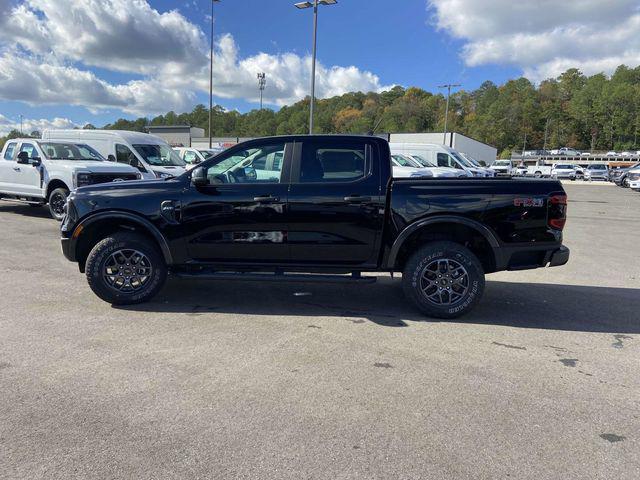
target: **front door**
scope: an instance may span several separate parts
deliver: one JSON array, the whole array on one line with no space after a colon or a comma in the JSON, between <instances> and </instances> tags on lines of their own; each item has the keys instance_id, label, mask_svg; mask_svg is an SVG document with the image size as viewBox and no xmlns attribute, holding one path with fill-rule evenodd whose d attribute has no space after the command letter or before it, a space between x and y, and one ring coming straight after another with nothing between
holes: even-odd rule
<instances>
[{"instance_id":1,"label":"front door","mask_svg":"<svg viewBox=\"0 0 640 480\"><path fill-rule=\"evenodd\" d=\"M364 267L376 264L384 218L384 190L380 184L380 159L375 144L363 139L341 139L333 137L325 139L310 139L296 145L289 198L289 211L288 215L289 231L288 239L293 263L302 264L360 266Z\"/></svg>"},{"instance_id":2,"label":"front door","mask_svg":"<svg viewBox=\"0 0 640 480\"><path fill-rule=\"evenodd\" d=\"M187 247L190 258L197 261L209 263L242 262L257 264L283 263L289 260L285 215L287 200L292 145L275 140L256 141L237 147L201 165L208 179L208 185L199 187L192 186L183 196L182 217L183 228L186 233Z\"/></svg>"},{"instance_id":3,"label":"front door","mask_svg":"<svg viewBox=\"0 0 640 480\"><path fill-rule=\"evenodd\" d=\"M23 194L40 197L44 196L42 185L41 171L42 167L35 167L30 164L18 164L16 160L13 165L15 174L16 190ZM42 159L34 143L28 142L23 142L20 148L20 152L27 152L29 159L39 158Z\"/></svg>"}]
</instances>

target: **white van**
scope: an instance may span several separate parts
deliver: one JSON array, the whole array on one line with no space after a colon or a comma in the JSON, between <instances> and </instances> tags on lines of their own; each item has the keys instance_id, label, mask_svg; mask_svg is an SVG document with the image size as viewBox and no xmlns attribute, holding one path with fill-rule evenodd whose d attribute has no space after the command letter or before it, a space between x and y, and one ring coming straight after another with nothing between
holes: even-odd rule
<instances>
[{"instance_id":1,"label":"white van","mask_svg":"<svg viewBox=\"0 0 640 480\"><path fill-rule=\"evenodd\" d=\"M425 159L432 164L442 167L453 168L466 173L467 177L488 177L493 175L486 172L484 169L475 167L474 165L463 157L454 149L444 145L438 144L397 143L389 143L392 153L411 155L417 155Z\"/></svg>"},{"instance_id":2,"label":"white van","mask_svg":"<svg viewBox=\"0 0 640 480\"><path fill-rule=\"evenodd\" d=\"M42 134L43 141L68 142L80 143L89 145L110 161L131 165L140 171L143 179L167 178L184 174L186 164L172 148L161 138L148 134L138 132L109 130L45 130Z\"/></svg>"}]
</instances>

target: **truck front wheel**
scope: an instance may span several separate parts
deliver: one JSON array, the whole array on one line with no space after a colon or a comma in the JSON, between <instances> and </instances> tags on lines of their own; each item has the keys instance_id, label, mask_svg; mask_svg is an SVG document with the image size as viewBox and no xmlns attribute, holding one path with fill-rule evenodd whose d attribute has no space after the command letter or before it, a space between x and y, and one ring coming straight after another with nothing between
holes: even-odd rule
<instances>
[{"instance_id":1,"label":"truck front wheel","mask_svg":"<svg viewBox=\"0 0 640 480\"><path fill-rule=\"evenodd\" d=\"M485 283L483 267L477 257L467 248L459 244L452 242L443 241L430 243L422 247L407 261L403 273L403 288L406 296L413 301L420 310L429 317L448 319L457 318L471 311L481 299L484 289Z\"/></svg>"},{"instance_id":2,"label":"truck front wheel","mask_svg":"<svg viewBox=\"0 0 640 480\"><path fill-rule=\"evenodd\" d=\"M118 232L102 240L91 250L86 263L86 273L88 284L95 294L103 300L114 305L129 305L147 302L157 294L164 285L167 275L167 266L159 250L152 241L138 234L126 232Z\"/></svg>"},{"instance_id":3,"label":"truck front wheel","mask_svg":"<svg viewBox=\"0 0 640 480\"><path fill-rule=\"evenodd\" d=\"M64 214L64 207L66 203L69 191L65 188L60 187L53 190L50 194L48 200L49 209L52 217L58 221L62 221Z\"/></svg>"}]
</instances>

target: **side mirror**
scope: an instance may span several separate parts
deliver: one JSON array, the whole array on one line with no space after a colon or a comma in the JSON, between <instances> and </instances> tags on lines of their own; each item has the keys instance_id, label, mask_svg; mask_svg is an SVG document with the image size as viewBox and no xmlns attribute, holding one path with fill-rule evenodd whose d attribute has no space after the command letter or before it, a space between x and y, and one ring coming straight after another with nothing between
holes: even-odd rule
<instances>
[{"instance_id":1,"label":"side mirror","mask_svg":"<svg viewBox=\"0 0 640 480\"><path fill-rule=\"evenodd\" d=\"M29 156L27 152L25 151L23 151L19 153L17 157L17 163L20 164L29 164Z\"/></svg>"},{"instance_id":2,"label":"side mirror","mask_svg":"<svg viewBox=\"0 0 640 480\"><path fill-rule=\"evenodd\" d=\"M116 158L113 154L109 154L107 157L107 160L111 162L116 162Z\"/></svg>"},{"instance_id":3,"label":"side mirror","mask_svg":"<svg viewBox=\"0 0 640 480\"><path fill-rule=\"evenodd\" d=\"M192 170L191 179L191 183L196 187L201 187L209 185L209 183L205 169L201 167L199 167Z\"/></svg>"},{"instance_id":4,"label":"side mirror","mask_svg":"<svg viewBox=\"0 0 640 480\"><path fill-rule=\"evenodd\" d=\"M255 168L251 166L246 166L248 167L244 167L244 176L250 181L256 181L257 179L257 172Z\"/></svg>"}]
</instances>

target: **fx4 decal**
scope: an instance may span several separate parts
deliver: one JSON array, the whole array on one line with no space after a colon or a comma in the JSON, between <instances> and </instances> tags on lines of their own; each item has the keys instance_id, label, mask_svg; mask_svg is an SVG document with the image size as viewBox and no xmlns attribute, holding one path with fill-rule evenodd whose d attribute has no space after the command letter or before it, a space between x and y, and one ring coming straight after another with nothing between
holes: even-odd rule
<instances>
[{"instance_id":1,"label":"fx4 decal","mask_svg":"<svg viewBox=\"0 0 640 480\"><path fill-rule=\"evenodd\" d=\"M543 198L515 198L513 202L515 207L543 207L545 202Z\"/></svg>"}]
</instances>

